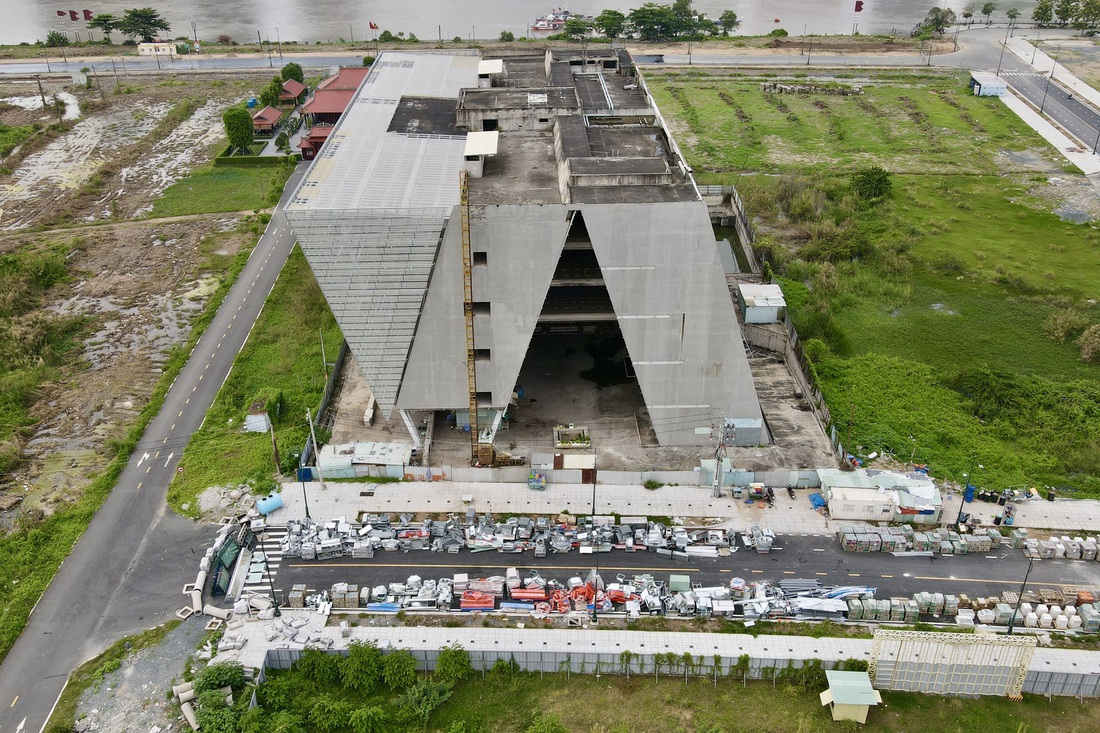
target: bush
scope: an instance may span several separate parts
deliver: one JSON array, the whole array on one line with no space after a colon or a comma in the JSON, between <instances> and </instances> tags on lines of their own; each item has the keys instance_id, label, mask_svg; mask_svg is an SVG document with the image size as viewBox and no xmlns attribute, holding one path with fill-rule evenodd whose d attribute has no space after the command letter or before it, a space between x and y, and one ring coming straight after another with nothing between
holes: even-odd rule
<instances>
[{"instance_id":1,"label":"bush","mask_svg":"<svg viewBox=\"0 0 1100 733\"><path fill-rule=\"evenodd\" d=\"M569 729L561 723L556 715L539 713L534 719L530 725L526 728L524 733L569 733Z\"/></svg>"},{"instance_id":2,"label":"bush","mask_svg":"<svg viewBox=\"0 0 1100 733\"><path fill-rule=\"evenodd\" d=\"M469 653L456 643L454 645L441 649L436 663L436 674L444 683L454 683L464 679L472 673L472 667L470 661Z\"/></svg>"},{"instance_id":3,"label":"bush","mask_svg":"<svg viewBox=\"0 0 1100 733\"><path fill-rule=\"evenodd\" d=\"M1077 343L1080 350L1081 359L1087 363L1100 363L1100 324L1095 324L1087 329L1078 339Z\"/></svg>"},{"instance_id":4,"label":"bush","mask_svg":"<svg viewBox=\"0 0 1100 733\"><path fill-rule=\"evenodd\" d=\"M383 664L382 677L388 687L394 690L403 690L411 686L416 680L415 659L408 650L396 650L385 656Z\"/></svg>"},{"instance_id":5,"label":"bush","mask_svg":"<svg viewBox=\"0 0 1100 733\"><path fill-rule=\"evenodd\" d=\"M348 649L349 654L340 661L340 676L344 685L361 693L368 694L376 688L382 676L383 664L383 654L372 642L352 642Z\"/></svg>"},{"instance_id":6,"label":"bush","mask_svg":"<svg viewBox=\"0 0 1100 733\"><path fill-rule=\"evenodd\" d=\"M772 31L767 36L777 38L783 37L787 37L789 35L787 31L781 28L777 28Z\"/></svg>"},{"instance_id":7,"label":"bush","mask_svg":"<svg viewBox=\"0 0 1100 733\"><path fill-rule=\"evenodd\" d=\"M201 730L207 733L236 733L239 717L237 711L229 707L224 695L216 690L209 690L200 694L197 699L196 720Z\"/></svg>"},{"instance_id":8,"label":"bush","mask_svg":"<svg viewBox=\"0 0 1100 733\"><path fill-rule=\"evenodd\" d=\"M315 649L306 649L294 665L295 669L308 679L323 686L333 685L338 682L341 676L340 660L337 656Z\"/></svg>"},{"instance_id":9,"label":"bush","mask_svg":"<svg viewBox=\"0 0 1100 733\"><path fill-rule=\"evenodd\" d=\"M451 683L435 682L428 680L420 680L397 699L396 704L408 719L418 722L421 726L425 726L432 713L451 697Z\"/></svg>"},{"instance_id":10,"label":"bush","mask_svg":"<svg viewBox=\"0 0 1100 733\"><path fill-rule=\"evenodd\" d=\"M194 684L195 692L200 695L208 691L217 690L227 686L237 691L243 687L245 681L243 667L239 662L224 662L209 665L201 671Z\"/></svg>"},{"instance_id":11,"label":"bush","mask_svg":"<svg viewBox=\"0 0 1100 733\"><path fill-rule=\"evenodd\" d=\"M369 67L374 63L375 57L367 55L363 57L362 62L363 67Z\"/></svg>"},{"instance_id":12,"label":"bush","mask_svg":"<svg viewBox=\"0 0 1100 733\"><path fill-rule=\"evenodd\" d=\"M502 31L500 34L500 42L514 42L515 38L513 33L509 31Z\"/></svg>"},{"instance_id":13,"label":"bush","mask_svg":"<svg viewBox=\"0 0 1100 733\"><path fill-rule=\"evenodd\" d=\"M892 186L890 175L886 170L879 166L873 166L856 172L851 178L851 187L862 199L871 200L882 198L890 193Z\"/></svg>"},{"instance_id":14,"label":"bush","mask_svg":"<svg viewBox=\"0 0 1100 733\"><path fill-rule=\"evenodd\" d=\"M1044 329L1047 336L1057 343L1063 343L1068 339L1074 337L1088 326L1088 319L1074 308L1068 308L1053 313L1049 316Z\"/></svg>"}]
</instances>

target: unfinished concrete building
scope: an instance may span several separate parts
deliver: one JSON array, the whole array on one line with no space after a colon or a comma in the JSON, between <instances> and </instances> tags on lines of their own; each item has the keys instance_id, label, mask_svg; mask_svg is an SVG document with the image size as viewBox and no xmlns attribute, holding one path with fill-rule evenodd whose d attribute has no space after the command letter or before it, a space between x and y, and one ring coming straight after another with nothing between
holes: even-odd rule
<instances>
[{"instance_id":1,"label":"unfinished concrete building","mask_svg":"<svg viewBox=\"0 0 1100 733\"><path fill-rule=\"evenodd\" d=\"M382 53L285 210L305 253L382 413L448 409L465 415L475 394L483 440L489 442L514 398L525 359L551 371L554 349L538 347L566 334L610 343L614 358L635 381L660 445L707 445L718 423L738 446L769 443L709 215L687 166L625 51L554 51L485 60L475 53Z\"/></svg>"}]
</instances>

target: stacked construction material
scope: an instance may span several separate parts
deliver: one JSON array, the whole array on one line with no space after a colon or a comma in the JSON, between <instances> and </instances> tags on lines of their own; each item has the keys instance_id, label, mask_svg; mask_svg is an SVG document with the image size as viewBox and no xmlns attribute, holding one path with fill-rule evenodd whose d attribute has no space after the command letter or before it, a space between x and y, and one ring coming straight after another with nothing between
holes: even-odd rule
<instances>
[{"instance_id":1,"label":"stacked construction material","mask_svg":"<svg viewBox=\"0 0 1100 733\"><path fill-rule=\"evenodd\" d=\"M290 608L304 608L304 603L306 588L306 584L293 584L287 598L287 606Z\"/></svg>"},{"instance_id":2,"label":"stacked construction material","mask_svg":"<svg viewBox=\"0 0 1100 733\"><path fill-rule=\"evenodd\" d=\"M1014 549L1022 549L1024 546L1028 538L1028 530L1024 528L1014 529L1011 534L1010 539L1010 546Z\"/></svg>"}]
</instances>

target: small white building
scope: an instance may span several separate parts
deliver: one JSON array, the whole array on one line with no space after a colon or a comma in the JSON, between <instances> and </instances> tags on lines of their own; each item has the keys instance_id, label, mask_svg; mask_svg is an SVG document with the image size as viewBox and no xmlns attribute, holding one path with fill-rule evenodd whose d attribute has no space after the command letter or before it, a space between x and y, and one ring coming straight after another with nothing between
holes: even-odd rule
<instances>
[{"instance_id":1,"label":"small white building","mask_svg":"<svg viewBox=\"0 0 1100 733\"><path fill-rule=\"evenodd\" d=\"M396 442L358 442L347 444L330 444L322 446L317 455L317 464L325 479L369 477L403 477L405 466L411 462L413 449L411 444Z\"/></svg>"},{"instance_id":2,"label":"small white building","mask_svg":"<svg viewBox=\"0 0 1100 733\"><path fill-rule=\"evenodd\" d=\"M162 56L171 57L175 55L176 51L176 44L173 42L144 42L138 44L138 52L139 56Z\"/></svg>"},{"instance_id":3,"label":"small white building","mask_svg":"<svg viewBox=\"0 0 1100 733\"><path fill-rule=\"evenodd\" d=\"M777 323L781 322L785 314L785 300L780 286L776 284L759 284L746 283L738 285L738 299L741 312L745 323L750 324Z\"/></svg>"},{"instance_id":4,"label":"small white building","mask_svg":"<svg viewBox=\"0 0 1100 733\"><path fill-rule=\"evenodd\" d=\"M1005 81L995 74L984 72L971 72L970 86L974 95L981 96L990 96L1003 97L1007 92L1007 85Z\"/></svg>"},{"instance_id":5,"label":"small white building","mask_svg":"<svg viewBox=\"0 0 1100 733\"><path fill-rule=\"evenodd\" d=\"M942 498L938 489L927 475L865 469L842 471L838 469L817 469L823 496L826 500L830 515L833 519L875 522L904 522L916 524L938 524L942 513Z\"/></svg>"},{"instance_id":6,"label":"small white building","mask_svg":"<svg viewBox=\"0 0 1100 733\"><path fill-rule=\"evenodd\" d=\"M823 706L829 706L834 721L853 721L865 725L870 707L876 706L882 703L881 695L872 685L868 672L825 670L829 688L818 696Z\"/></svg>"}]
</instances>

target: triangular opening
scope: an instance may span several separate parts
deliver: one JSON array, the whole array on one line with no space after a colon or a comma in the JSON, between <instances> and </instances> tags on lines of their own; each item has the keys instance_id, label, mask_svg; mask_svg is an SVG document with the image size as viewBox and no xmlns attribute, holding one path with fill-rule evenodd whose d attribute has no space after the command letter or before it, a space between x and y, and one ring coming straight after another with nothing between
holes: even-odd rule
<instances>
[{"instance_id":1,"label":"triangular opening","mask_svg":"<svg viewBox=\"0 0 1100 733\"><path fill-rule=\"evenodd\" d=\"M571 224L517 381L516 406L511 409L508 439L521 452L554 452L547 442L555 425L587 426L593 441L581 449L607 449L621 461L631 446L651 445L655 442L646 407L582 213L573 211Z\"/></svg>"}]
</instances>

